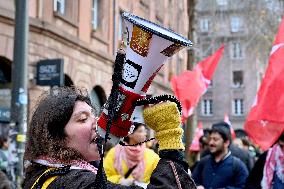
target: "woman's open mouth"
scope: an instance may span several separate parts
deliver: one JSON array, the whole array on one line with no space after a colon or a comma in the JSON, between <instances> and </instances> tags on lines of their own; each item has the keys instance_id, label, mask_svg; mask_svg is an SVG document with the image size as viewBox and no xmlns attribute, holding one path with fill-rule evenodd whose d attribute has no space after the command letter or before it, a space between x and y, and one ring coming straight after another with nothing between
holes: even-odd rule
<instances>
[{"instance_id":1,"label":"woman's open mouth","mask_svg":"<svg viewBox=\"0 0 284 189\"><path fill-rule=\"evenodd\" d=\"M99 137L96 137L92 139L91 142L92 143L97 143L97 138Z\"/></svg>"}]
</instances>

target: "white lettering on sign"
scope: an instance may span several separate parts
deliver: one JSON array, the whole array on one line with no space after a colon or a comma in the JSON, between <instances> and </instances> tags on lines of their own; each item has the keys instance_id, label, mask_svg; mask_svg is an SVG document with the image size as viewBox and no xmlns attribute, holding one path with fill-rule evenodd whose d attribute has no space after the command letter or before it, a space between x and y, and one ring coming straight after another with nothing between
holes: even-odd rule
<instances>
[{"instance_id":1,"label":"white lettering on sign","mask_svg":"<svg viewBox=\"0 0 284 189\"><path fill-rule=\"evenodd\" d=\"M1 109L0 113L0 117L3 117L10 118L10 111L6 110L2 111Z\"/></svg>"},{"instance_id":2,"label":"white lettering on sign","mask_svg":"<svg viewBox=\"0 0 284 189\"><path fill-rule=\"evenodd\" d=\"M56 65L41 65L40 68L39 72L42 73L56 73Z\"/></svg>"}]
</instances>

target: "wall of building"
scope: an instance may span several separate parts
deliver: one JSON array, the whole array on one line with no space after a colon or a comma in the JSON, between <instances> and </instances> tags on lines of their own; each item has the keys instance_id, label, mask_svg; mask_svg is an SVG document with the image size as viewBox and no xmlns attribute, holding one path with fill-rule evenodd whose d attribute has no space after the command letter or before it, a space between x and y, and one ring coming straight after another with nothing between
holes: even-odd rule
<instances>
[{"instance_id":1,"label":"wall of building","mask_svg":"<svg viewBox=\"0 0 284 189\"><path fill-rule=\"evenodd\" d=\"M75 86L86 87L90 92L94 87L99 86L105 94L105 97L109 95L112 85L111 77L113 70L113 64L115 57L115 53L120 40L119 32L120 12L127 11L150 20L171 29L184 36L187 36L188 27L187 14L187 7L186 0L178 1L162 0L158 1L142 0L138 1L124 0L98 0L98 25L96 29L93 29L92 20L92 12L93 0L87 0L82 1L76 0L66 0L64 15L54 11L54 0L29 0L30 29L29 36L29 55L28 53L29 71L29 103L30 111L32 110L41 91L49 88L36 85L35 81L37 62L44 59L62 58L64 61L64 72L72 81ZM0 0L0 56L4 57L13 62L14 18L14 5L13 1ZM153 95L168 93L172 93L169 80L172 75L177 74L186 69L187 57L187 51L183 50L166 62L163 68L156 77L148 92Z\"/></svg>"},{"instance_id":2,"label":"wall of building","mask_svg":"<svg viewBox=\"0 0 284 189\"><path fill-rule=\"evenodd\" d=\"M254 2L256 1L214 0L207 1L197 1L196 10L196 19L195 26L196 30L195 47L196 62L211 54L219 48L221 44L225 44L225 50L213 77L212 85L203 96L196 111L198 121L202 121L205 128L211 127L212 123L224 120L224 114L227 113L234 129L242 129L247 115L254 100L268 61L269 53L273 38L269 39L276 34L276 28L272 28L272 20L277 20L269 18L269 14L272 14L272 10L268 10L264 1ZM202 101L210 98L213 102L211 115L204 115ZM234 99L243 99L243 112L238 115L235 114L233 104ZM233 71L243 71L243 84L239 85L234 84ZM240 43L241 56L234 57L233 43ZM240 21L237 23L232 20L236 18ZM234 30L232 25L234 25L237 30ZM266 25L269 21L271 25ZM277 22L273 23L277 26Z\"/></svg>"}]
</instances>

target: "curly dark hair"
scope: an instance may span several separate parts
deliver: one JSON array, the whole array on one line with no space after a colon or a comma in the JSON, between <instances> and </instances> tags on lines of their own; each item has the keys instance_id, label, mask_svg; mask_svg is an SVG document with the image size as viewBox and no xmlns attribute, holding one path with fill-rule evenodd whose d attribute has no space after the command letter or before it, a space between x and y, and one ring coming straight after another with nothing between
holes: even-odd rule
<instances>
[{"instance_id":1,"label":"curly dark hair","mask_svg":"<svg viewBox=\"0 0 284 189\"><path fill-rule=\"evenodd\" d=\"M92 107L91 101L89 97L86 89L81 89L73 87L57 87L53 88L49 91L44 92L41 99L38 104L33 114L28 128L27 137L27 142L24 157L25 160L33 160L37 159L41 156L47 156L61 161L68 164L71 160L81 159L85 159L83 157L77 150L67 147L66 142L66 136L65 127L69 120L73 112L74 107L76 101L83 101Z\"/></svg>"}]
</instances>

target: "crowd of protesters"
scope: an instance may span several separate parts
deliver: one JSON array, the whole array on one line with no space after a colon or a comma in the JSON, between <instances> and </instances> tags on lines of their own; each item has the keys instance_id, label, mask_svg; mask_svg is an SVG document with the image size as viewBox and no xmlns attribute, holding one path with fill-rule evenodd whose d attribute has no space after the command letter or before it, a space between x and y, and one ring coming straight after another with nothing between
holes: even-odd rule
<instances>
[{"instance_id":1,"label":"crowd of protesters","mask_svg":"<svg viewBox=\"0 0 284 189\"><path fill-rule=\"evenodd\" d=\"M238 137L233 139L231 134L230 127L227 122L219 122L212 125L211 129L206 129L203 136L199 138L200 151L189 151L190 157L194 157L189 164L192 178L196 185L197 189L217 188L252 189L279 189L284 187L284 132L269 150L263 152L251 143L247 136ZM159 155L153 150L148 148L146 144L142 142L142 145L132 146L131 145L139 143L143 141L147 138L146 133L146 124L134 123L135 127L132 134L124 139L125 144L131 146L122 146L119 144L109 148L106 154L104 164L104 169L106 173L106 177L109 182L131 187L135 185L145 189L150 182L150 178L160 159ZM0 189L7 189L12 188L11 182L6 175L8 166L8 145L7 138L1 136L0 141ZM158 148L155 146L149 146L152 148Z\"/></svg>"},{"instance_id":2,"label":"crowd of protesters","mask_svg":"<svg viewBox=\"0 0 284 189\"><path fill-rule=\"evenodd\" d=\"M205 130L204 135L199 138L199 143L200 147L198 151L190 151L190 168L193 173L193 177L198 189L209 188L234 188L257 189L277 189L284 188L284 132L280 135L271 148L263 152L258 148L252 144L247 136L242 136L232 139L229 125L224 122L218 122L220 123L213 124L211 130Z\"/></svg>"},{"instance_id":3,"label":"crowd of protesters","mask_svg":"<svg viewBox=\"0 0 284 189\"><path fill-rule=\"evenodd\" d=\"M238 137L233 139L231 134L230 127L227 122L219 122L212 125L211 129L206 129L203 136L199 138L200 151L189 151L189 156L195 158L189 162L190 174L198 189L216 188L253 189L261 188L262 189L279 189L284 187L284 132L269 150L263 152L251 143L247 136ZM159 155L153 150L148 148L145 142L140 145L132 146L143 141L147 138L146 133L146 124L134 123L135 127L132 134L124 139L126 146L117 145L109 148L106 154L104 164L104 169L106 173L106 177L109 182L126 186L139 186L145 189L150 182L150 178L156 167L160 159ZM8 145L7 138L1 137L0 143L1 147L0 152L0 189L8 189L13 187L6 174L8 165ZM159 145L150 147L155 149ZM44 159L45 163L48 160ZM45 156L38 156L42 158ZM50 161L53 159L47 159Z\"/></svg>"}]
</instances>

